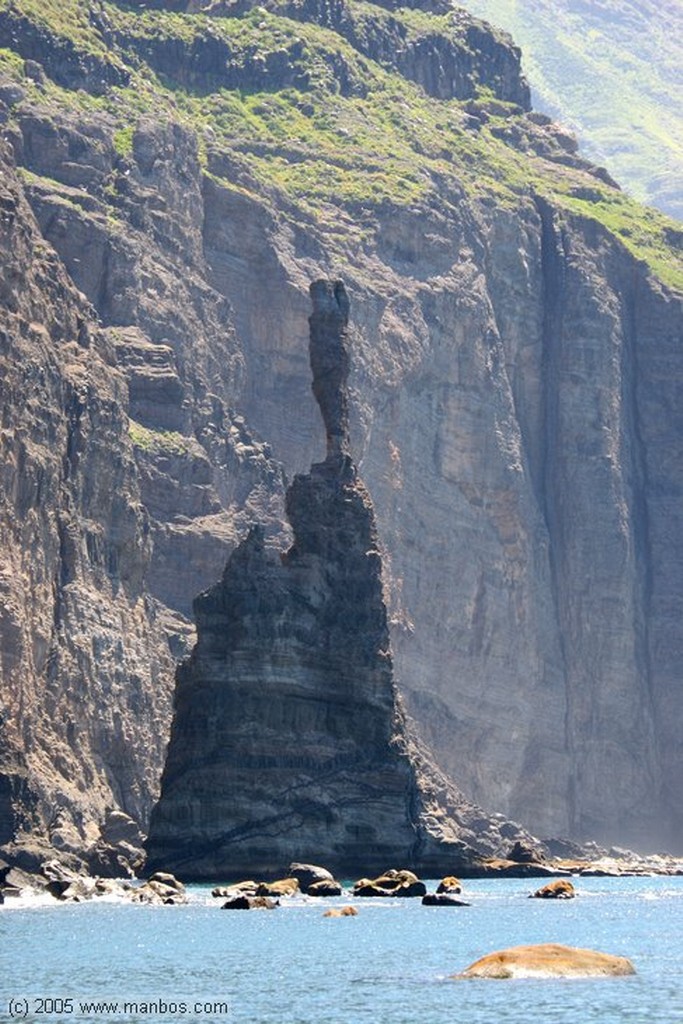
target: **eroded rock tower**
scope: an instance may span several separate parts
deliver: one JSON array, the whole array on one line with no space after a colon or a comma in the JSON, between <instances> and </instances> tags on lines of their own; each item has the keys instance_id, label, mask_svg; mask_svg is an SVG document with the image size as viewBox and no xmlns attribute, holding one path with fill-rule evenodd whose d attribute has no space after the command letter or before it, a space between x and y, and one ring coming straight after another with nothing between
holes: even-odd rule
<instances>
[{"instance_id":1,"label":"eroded rock tower","mask_svg":"<svg viewBox=\"0 0 683 1024\"><path fill-rule=\"evenodd\" d=\"M351 459L348 426L348 300L342 283L323 280L311 285L310 350L314 394L320 407L327 435L327 457L307 474L297 476L288 490L286 506L295 541L284 555L266 548L263 530L256 525L230 557L221 581L195 600L198 640L192 656L178 669L172 732L159 800L153 812L148 843L149 868L167 868L186 878L216 878L277 871L294 859L323 863L340 873L380 871L392 863L435 873L452 871L503 843L497 824L467 803L410 736L395 686L386 611L382 590L382 565L372 503Z\"/></svg>"}]
</instances>

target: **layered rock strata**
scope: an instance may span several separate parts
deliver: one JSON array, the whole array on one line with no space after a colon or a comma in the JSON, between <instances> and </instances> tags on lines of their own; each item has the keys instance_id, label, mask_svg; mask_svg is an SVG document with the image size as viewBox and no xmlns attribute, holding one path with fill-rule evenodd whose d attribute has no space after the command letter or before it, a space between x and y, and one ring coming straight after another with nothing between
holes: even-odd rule
<instances>
[{"instance_id":1,"label":"layered rock strata","mask_svg":"<svg viewBox=\"0 0 683 1024\"><path fill-rule=\"evenodd\" d=\"M143 821L155 792L171 696L171 660L145 585L151 552L148 521L141 501L127 421L125 381L115 366L112 345L97 324L95 312L70 281L54 250L44 243L24 195L8 146L0 140L0 839L5 852L33 871L39 864L38 838L66 858L89 849L106 854L106 809L116 805Z\"/></svg>"},{"instance_id":2,"label":"layered rock strata","mask_svg":"<svg viewBox=\"0 0 683 1024\"><path fill-rule=\"evenodd\" d=\"M306 323L308 281L335 268L353 288L355 349L351 430L362 475L371 490L385 550L384 569L397 685L439 764L474 801L527 824L538 835L590 837L643 850L683 848L682 688L683 604L681 302L674 283L680 230L632 204L576 152L572 136L527 105L518 52L503 35L432 0L376 5L344 0L270 0L263 6L181 0L101 6L16 0L0 14L0 124L19 171L1 165L0 176L18 200L29 244L0 247L4 273L20 282L21 346L13 324L0 386L3 421L2 561L0 710L6 721L0 792L0 837L41 832L64 849L97 846L108 808L122 807L145 828L167 737L174 657L192 645L191 596L204 590L253 519L285 534L283 466L290 478L317 457L306 353L298 342ZM72 361L52 314L77 309L96 339L80 421L85 457L66 488L58 485L68 432L54 428L66 409ZM99 500L115 476L117 495L130 496L139 527L129 531L131 509ZM115 561L142 576L112 595ZM54 532L65 522L64 573L56 571ZM44 372L41 407L48 445L30 391ZM38 480L48 483L22 520L26 495ZM122 596L139 593L132 614Z\"/></svg>"},{"instance_id":3,"label":"layered rock strata","mask_svg":"<svg viewBox=\"0 0 683 1024\"><path fill-rule=\"evenodd\" d=\"M419 754L409 735L395 686L386 610L382 589L382 567L372 503L349 455L347 378L349 361L347 339L348 301L341 282L318 281L311 286L310 351L314 393L321 410L327 434L327 457L307 474L297 476L287 492L287 512L295 540L285 555L267 548L261 527L255 526L229 559L221 581L195 600L198 640L191 657L178 669L173 726L159 801L152 814L147 863L197 879L272 872L293 859L320 860L338 873L378 869L395 862L439 873L471 861L476 854L463 840L477 841L473 827L493 829L484 846L497 839L495 824L476 811Z\"/></svg>"}]
</instances>

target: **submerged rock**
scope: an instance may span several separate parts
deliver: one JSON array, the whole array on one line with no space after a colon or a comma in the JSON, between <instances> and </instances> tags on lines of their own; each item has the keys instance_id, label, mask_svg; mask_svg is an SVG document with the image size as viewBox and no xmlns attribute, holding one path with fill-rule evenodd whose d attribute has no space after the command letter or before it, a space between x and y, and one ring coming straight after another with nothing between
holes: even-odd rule
<instances>
[{"instance_id":1,"label":"submerged rock","mask_svg":"<svg viewBox=\"0 0 683 1024\"><path fill-rule=\"evenodd\" d=\"M479 833L495 836L498 823L467 803L410 735L396 691L383 586L381 554L371 499L351 460L348 427L348 301L342 282L318 281L311 286L310 353L314 391L326 426L327 456L306 475L296 476L286 495L286 508L295 539L285 554L268 549L262 527L254 526L229 559L221 581L194 601L198 640L191 657L178 669L172 732L159 800L153 812L147 844L149 866L182 871L183 877L216 878L241 870L269 874L296 856L322 857L338 874L377 869L394 859L426 873L443 874L476 860L469 820L479 823Z\"/></svg>"},{"instance_id":2,"label":"submerged rock","mask_svg":"<svg viewBox=\"0 0 683 1024\"><path fill-rule=\"evenodd\" d=\"M221 909L244 910L270 910L279 907L279 902L266 896L256 896L240 895L227 900L223 905Z\"/></svg>"},{"instance_id":3,"label":"submerged rock","mask_svg":"<svg viewBox=\"0 0 683 1024\"><path fill-rule=\"evenodd\" d=\"M358 912L356 908L350 905L339 908L332 908L324 912L322 916L325 917L335 918L357 916Z\"/></svg>"},{"instance_id":4,"label":"submerged rock","mask_svg":"<svg viewBox=\"0 0 683 1024\"><path fill-rule=\"evenodd\" d=\"M543 977L595 977L632 975L636 973L632 963L625 957L556 944L545 944L515 947L485 955L454 978L482 978L503 979Z\"/></svg>"},{"instance_id":5,"label":"submerged rock","mask_svg":"<svg viewBox=\"0 0 683 1024\"><path fill-rule=\"evenodd\" d=\"M461 900L448 893L434 893L426 894L422 899L422 905L426 906L447 907L465 907L471 905L465 901Z\"/></svg>"}]
</instances>

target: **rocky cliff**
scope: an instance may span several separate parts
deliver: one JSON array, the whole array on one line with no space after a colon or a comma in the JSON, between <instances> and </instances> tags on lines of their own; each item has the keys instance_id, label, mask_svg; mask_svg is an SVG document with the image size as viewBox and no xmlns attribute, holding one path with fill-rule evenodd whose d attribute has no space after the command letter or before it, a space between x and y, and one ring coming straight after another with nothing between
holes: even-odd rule
<instances>
[{"instance_id":1,"label":"rocky cliff","mask_svg":"<svg viewBox=\"0 0 683 1024\"><path fill-rule=\"evenodd\" d=\"M132 4L5 0L0 5L0 117L6 154L2 180L16 198L26 245L7 237L2 267L23 324L24 359L11 356L0 388L5 430L2 458L3 488L4 573L2 710L12 732L1 815L9 835L33 808L44 831L56 804L78 832L96 836L108 806L120 806L146 823L168 727L173 664L192 644L191 599L215 581L226 558L254 518L265 525L265 546L282 547L289 531L284 510L285 480L319 459L317 422L304 349L310 279L343 275L354 304L354 357L349 396L350 432L362 474L373 496L382 543L396 681L425 739L467 796L542 833L567 833L647 846L681 844L680 670L683 549L677 523L680 489L680 226L635 205L580 155L570 135L529 109L517 51L506 36L442 5L166 3ZM95 341L85 350L93 386L66 386L80 318ZM47 381L38 406L20 373L33 364ZM25 492L33 480L49 482L25 514ZM63 596L82 595L65 631ZM72 446L83 447L76 470L69 463ZM66 333L58 324L70 309L75 319ZM62 782L84 778L77 795Z\"/></svg>"},{"instance_id":2,"label":"rocky cliff","mask_svg":"<svg viewBox=\"0 0 683 1024\"><path fill-rule=\"evenodd\" d=\"M2 668L0 792L0 842L14 847L43 835L60 851L75 852L96 844L106 809L117 805L142 820L154 794L170 703L169 673L172 661L145 584L152 550L146 511L142 505L126 417L127 393L111 342L97 324L94 310L74 287L53 249L46 245L25 199L5 142L0 144L0 339L2 452L0 502L0 664Z\"/></svg>"},{"instance_id":3,"label":"rocky cliff","mask_svg":"<svg viewBox=\"0 0 683 1024\"><path fill-rule=\"evenodd\" d=\"M280 871L293 860L323 862L341 875L378 871L390 861L434 875L462 869L475 861L473 842L488 853L502 853L515 833L515 825L493 820L471 805L429 764L410 737L394 681L387 615L382 590L381 558L371 500L350 457L348 429L348 300L341 282L319 281L311 286L310 353L314 392L326 426L327 456L306 475L297 475L287 492L286 505L295 540L285 554L266 550L262 528L256 525L231 555L221 581L194 601L198 640L191 657L178 668L173 724L159 800L153 811L147 846L149 868L176 871L186 878L219 879Z\"/></svg>"}]
</instances>

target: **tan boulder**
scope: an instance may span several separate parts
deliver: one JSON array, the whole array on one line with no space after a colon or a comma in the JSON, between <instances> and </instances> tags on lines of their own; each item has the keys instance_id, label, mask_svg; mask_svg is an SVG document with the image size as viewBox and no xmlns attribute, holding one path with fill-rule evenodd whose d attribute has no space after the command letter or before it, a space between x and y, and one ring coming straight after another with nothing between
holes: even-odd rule
<instances>
[{"instance_id":1,"label":"tan boulder","mask_svg":"<svg viewBox=\"0 0 683 1024\"><path fill-rule=\"evenodd\" d=\"M390 869L380 876L374 879L363 878L356 882L353 888L354 896L371 897L375 896L386 897L423 897L426 893L426 885L420 881L414 873L408 870L402 870Z\"/></svg>"},{"instance_id":2,"label":"tan boulder","mask_svg":"<svg viewBox=\"0 0 683 1024\"><path fill-rule=\"evenodd\" d=\"M255 896L260 883L254 880L244 880L228 886L220 886L213 889L211 893L213 897L222 898L231 898L236 895L244 895Z\"/></svg>"},{"instance_id":3,"label":"tan boulder","mask_svg":"<svg viewBox=\"0 0 683 1024\"><path fill-rule=\"evenodd\" d=\"M460 880L454 876L446 876L440 882L436 890L437 894L447 893L448 894L460 894L462 891L462 884Z\"/></svg>"},{"instance_id":4,"label":"tan boulder","mask_svg":"<svg viewBox=\"0 0 683 1024\"><path fill-rule=\"evenodd\" d=\"M158 871L149 876L148 882L155 882L175 890L181 893L185 893L185 887L175 876L167 872Z\"/></svg>"},{"instance_id":5,"label":"tan boulder","mask_svg":"<svg viewBox=\"0 0 683 1024\"><path fill-rule=\"evenodd\" d=\"M345 906L340 908L332 908L324 912L322 916L325 917L343 917L356 916L358 912L353 906Z\"/></svg>"},{"instance_id":6,"label":"tan boulder","mask_svg":"<svg viewBox=\"0 0 683 1024\"><path fill-rule=\"evenodd\" d=\"M572 883L566 879L558 879L540 888L530 895L531 898L556 899L570 899L576 897L576 891Z\"/></svg>"},{"instance_id":7,"label":"tan boulder","mask_svg":"<svg viewBox=\"0 0 683 1024\"><path fill-rule=\"evenodd\" d=\"M268 882L261 882L256 889L256 896L273 897L292 896L299 892L299 881L295 878L286 878L267 883Z\"/></svg>"},{"instance_id":8,"label":"tan boulder","mask_svg":"<svg viewBox=\"0 0 683 1024\"><path fill-rule=\"evenodd\" d=\"M343 890L341 884L332 878L331 880L322 880L314 883L309 886L306 891L307 895L311 896L326 897L333 897L341 895Z\"/></svg>"},{"instance_id":9,"label":"tan boulder","mask_svg":"<svg viewBox=\"0 0 683 1024\"><path fill-rule=\"evenodd\" d=\"M633 964L627 958L595 951L549 943L545 944L515 947L485 955L454 978L482 978L503 979L557 977L612 977L636 974Z\"/></svg>"}]
</instances>

